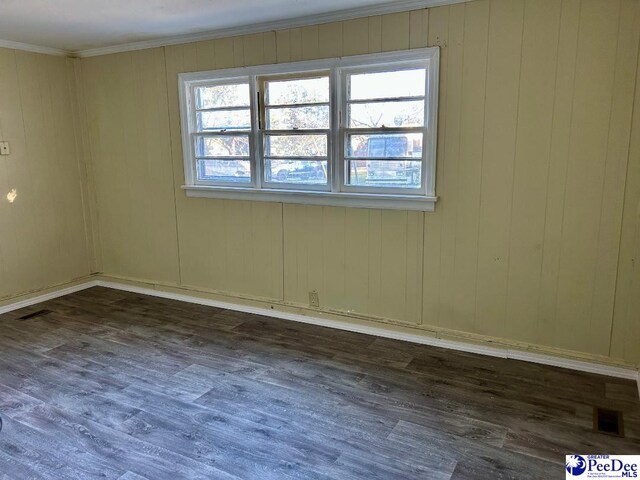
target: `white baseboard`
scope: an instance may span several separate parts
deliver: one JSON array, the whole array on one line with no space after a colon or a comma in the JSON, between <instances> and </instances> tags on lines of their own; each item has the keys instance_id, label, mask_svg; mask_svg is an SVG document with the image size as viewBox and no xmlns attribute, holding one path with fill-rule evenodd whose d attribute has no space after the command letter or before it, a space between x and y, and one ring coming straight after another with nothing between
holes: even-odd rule
<instances>
[{"instance_id":1,"label":"white baseboard","mask_svg":"<svg viewBox=\"0 0 640 480\"><path fill-rule=\"evenodd\" d=\"M321 326L410 342L414 343L491 356L525 361L603 375L640 381L640 374L637 369L614 366L513 349L500 348L415 334L408 333L372 326L359 325L346 322L299 314L202 298L184 294L162 291L115 282L98 280L98 285L109 288L203 305L249 313Z\"/></svg>"},{"instance_id":2,"label":"white baseboard","mask_svg":"<svg viewBox=\"0 0 640 480\"><path fill-rule=\"evenodd\" d=\"M99 285L97 280L92 280L71 286L52 290L46 293L38 295L8 304L0 306L0 315L3 314L30 306L67 295Z\"/></svg>"},{"instance_id":3,"label":"white baseboard","mask_svg":"<svg viewBox=\"0 0 640 480\"><path fill-rule=\"evenodd\" d=\"M354 332L454 350L490 356L524 361L602 375L633 380L637 381L640 399L640 373L638 369L609 365L514 349L495 347L391 330L379 327L362 325L264 308L244 305L197 297L190 295L159 290L105 280L92 280L87 282L53 291L8 305L0 307L0 314L5 313L93 287L98 286L196 304L238 311Z\"/></svg>"}]
</instances>

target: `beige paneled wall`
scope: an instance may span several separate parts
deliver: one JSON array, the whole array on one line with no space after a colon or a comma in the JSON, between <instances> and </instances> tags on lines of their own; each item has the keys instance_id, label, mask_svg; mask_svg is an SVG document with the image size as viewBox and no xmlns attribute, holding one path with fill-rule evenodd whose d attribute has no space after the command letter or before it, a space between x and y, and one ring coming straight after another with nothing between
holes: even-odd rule
<instances>
[{"instance_id":1,"label":"beige paneled wall","mask_svg":"<svg viewBox=\"0 0 640 480\"><path fill-rule=\"evenodd\" d=\"M102 269L107 272L172 284L179 282L175 206L173 184L173 173L167 99L167 91L163 48L120 55L85 59L81 61L82 95L86 117L94 186L98 209Z\"/></svg>"},{"instance_id":2,"label":"beige paneled wall","mask_svg":"<svg viewBox=\"0 0 640 480\"><path fill-rule=\"evenodd\" d=\"M332 309L398 320L413 324L421 324L422 260L424 214L416 212L390 211L297 205L286 204L284 208L285 297L288 302L305 305L309 302L308 291L318 290L322 305Z\"/></svg>"},{"instance_id":3,"label":"beige paneled wall","mask_svg":"<svg viewBox=\"0 0 640 480\"><path fill-rule=\"evenodd\" d=\"M186 198L181 188L184 182L177 79L178 72L230 67L244 65L245 49L258 57L258 64L269 48L272 61L275 57L275 43L267 41L275 35L262 34L240 38L219 40L166 48L167 87L169 92L177 92L169 97L169 118L174 177L174 186L178 226L180 269L183 285L196 288L228 292L243 296L283 301L283 257L282 204L268 203ZM254 52L250 47L256 43L261 47Z\"/></svg>"},{"instance_id":4,"label":"beige paneled wall","mask_svg":"<svg viewBox=\"0 0 640 480\"><path fill-rule=\"evenodd\" d=\"M317 289L322 308L454 335L488 338L636 364L640 363L640 279L637 266L639 243L640 121L632 119L640 27L640 3L635 0L480 0L436 8L81 60L81 74L95 184L104 273L112 275L301 306L308 305L308 292ZM415 48L428 45L441 46L441 73L437 189L440 199L434 213L422 213L187 198L181 189L183 181L177 73Z\"/></svg>"},{"instance_id":5,"label":"beige paneled wall","mask_svg":"<svg viewBox=\"0 0 640 480\"><path fill-rule=\"evenodd\" d=\"M75 133L78 122L78 107L75 95L75 83L72 60L0 48L0 139L10 142L11 155L0 157L0 300L66 283L90 273L92 243L85 226L85 205L83 197L84 166L80 165L81 143ZM17 195L11 204L5 196L14 189Z\"/></svg>"},{"instance_id":6,"label":"beige paneled wall","mask_svg":"<svg viewBox=\"0 0 640 480\"><path fill-rule=\"evenodd\" d=\"M636 362L640 361L639 341L640 335L640 63L637 67L635 89L636 95L633 107L633 118L630 147L629 162L624 176L624 170L617 172L618 176L625 179L625 191L622 215L622 232L620 240L619 261L617 276L611 344L611 353L613 357L630 359ZM627 74L631 76L633 69L633 64L627 66ZM622 140L623 146L628 142ZM626 106L631 109L631 104Z\"/></svg>"}]
</instances>

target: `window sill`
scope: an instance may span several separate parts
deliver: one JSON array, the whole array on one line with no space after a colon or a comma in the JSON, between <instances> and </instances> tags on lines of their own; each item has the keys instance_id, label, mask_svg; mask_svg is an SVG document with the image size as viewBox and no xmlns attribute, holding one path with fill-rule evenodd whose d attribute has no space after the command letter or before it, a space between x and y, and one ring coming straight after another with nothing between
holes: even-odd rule
<instances>
[{"instance_id":1,"label":"window sill","mask_svg":"<svg viewBox=\"0 0 640 480\"><path fill-rule=\"evenodd\" d=\"M383 209L389 209L423 211L433 211L438 197L430 196L406 195L391 195L305 191L297 191L273 189L264 189L258 190L249 188L198 186L187 185L182 187L188 197L214 198L304 204Z\"/></svg>"}]
</instances>

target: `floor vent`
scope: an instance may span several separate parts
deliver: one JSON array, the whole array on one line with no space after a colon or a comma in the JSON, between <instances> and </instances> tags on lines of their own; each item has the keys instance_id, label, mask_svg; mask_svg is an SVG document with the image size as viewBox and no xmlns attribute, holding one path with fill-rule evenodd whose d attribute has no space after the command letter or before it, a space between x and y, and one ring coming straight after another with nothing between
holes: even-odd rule
<instances>
[{"instance_id":1,"label":"floor vent","mask_svg":"<svg viewBox=\"0 0 640 480\"><path fill-rule=\"evenodd\" d=\"M624 437L623 415L621 411L606 409L604 408L594 407L594 429L596 432L615 436Z\"/></svg>"},{"instance_id":2,"label":"floor vent","mask_svg":"<svg viewBox=\"0 0 640 480\"><path fill-rule=\"evenodd\" d=\"M38 317L44 316L53 312L50 310L42 309L44 310L39 310L35 312L28 314L18 318L18 320L27 320L32 319Z\"/></svg>"}]
</instances>

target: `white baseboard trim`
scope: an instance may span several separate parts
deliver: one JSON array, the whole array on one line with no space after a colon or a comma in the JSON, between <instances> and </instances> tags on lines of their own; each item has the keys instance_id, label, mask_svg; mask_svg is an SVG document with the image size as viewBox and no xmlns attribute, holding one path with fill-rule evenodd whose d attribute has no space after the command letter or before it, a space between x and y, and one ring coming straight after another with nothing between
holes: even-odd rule
<instances>
[{"instance_id":1,"label":"white baseboard trim","mask_svg":"<svg viewBox=\"0 0 640 480\"><path fill-rule=\"evenodd\" d=\"M615 366L508 348L500 348L397 331L374 326L369 326L275 310L197 297L192 295L170 292L105 280L92 280L72 286L63 288L0 307L0 314L12 311L97 286L168 299L271 317L365 334L454 350L490 356L524 361L602 375L633 380L637 381L640 399L640 373L637 369Z\"/></svg>"},{"instance_id":2,"label":"white baseboard trim","mask_svg":"<svg viewBox=\"0 0 640 480\"><path fill-rule=\"evenodd\" d=\"M602 375L635 380L639 382L640 390L640 372L636 369L620 367L573 359L512 349L500 348L415 334L400 332L378 327L353 324L345 322L264 308L244 305L197 297L190 295L162 291L115 282L98 280L99 286L192 303L254 314L360 333L460 351L490 356L524 361Z\"/></svg>"},{"instance_id":3,"label":"white baseboard trim","mask_svg":"<svg viewBox=\"0 0 640 480\"><path fill-rule=\"evenodd\" d=\"M40 303L67 295L93 287L98 286L99 281L95 280L81 283L72 286L55 289L43 294L37 295L12 303L0 306L0 315L16 310L28 307Z\"/></svg>"}]
</instances>

